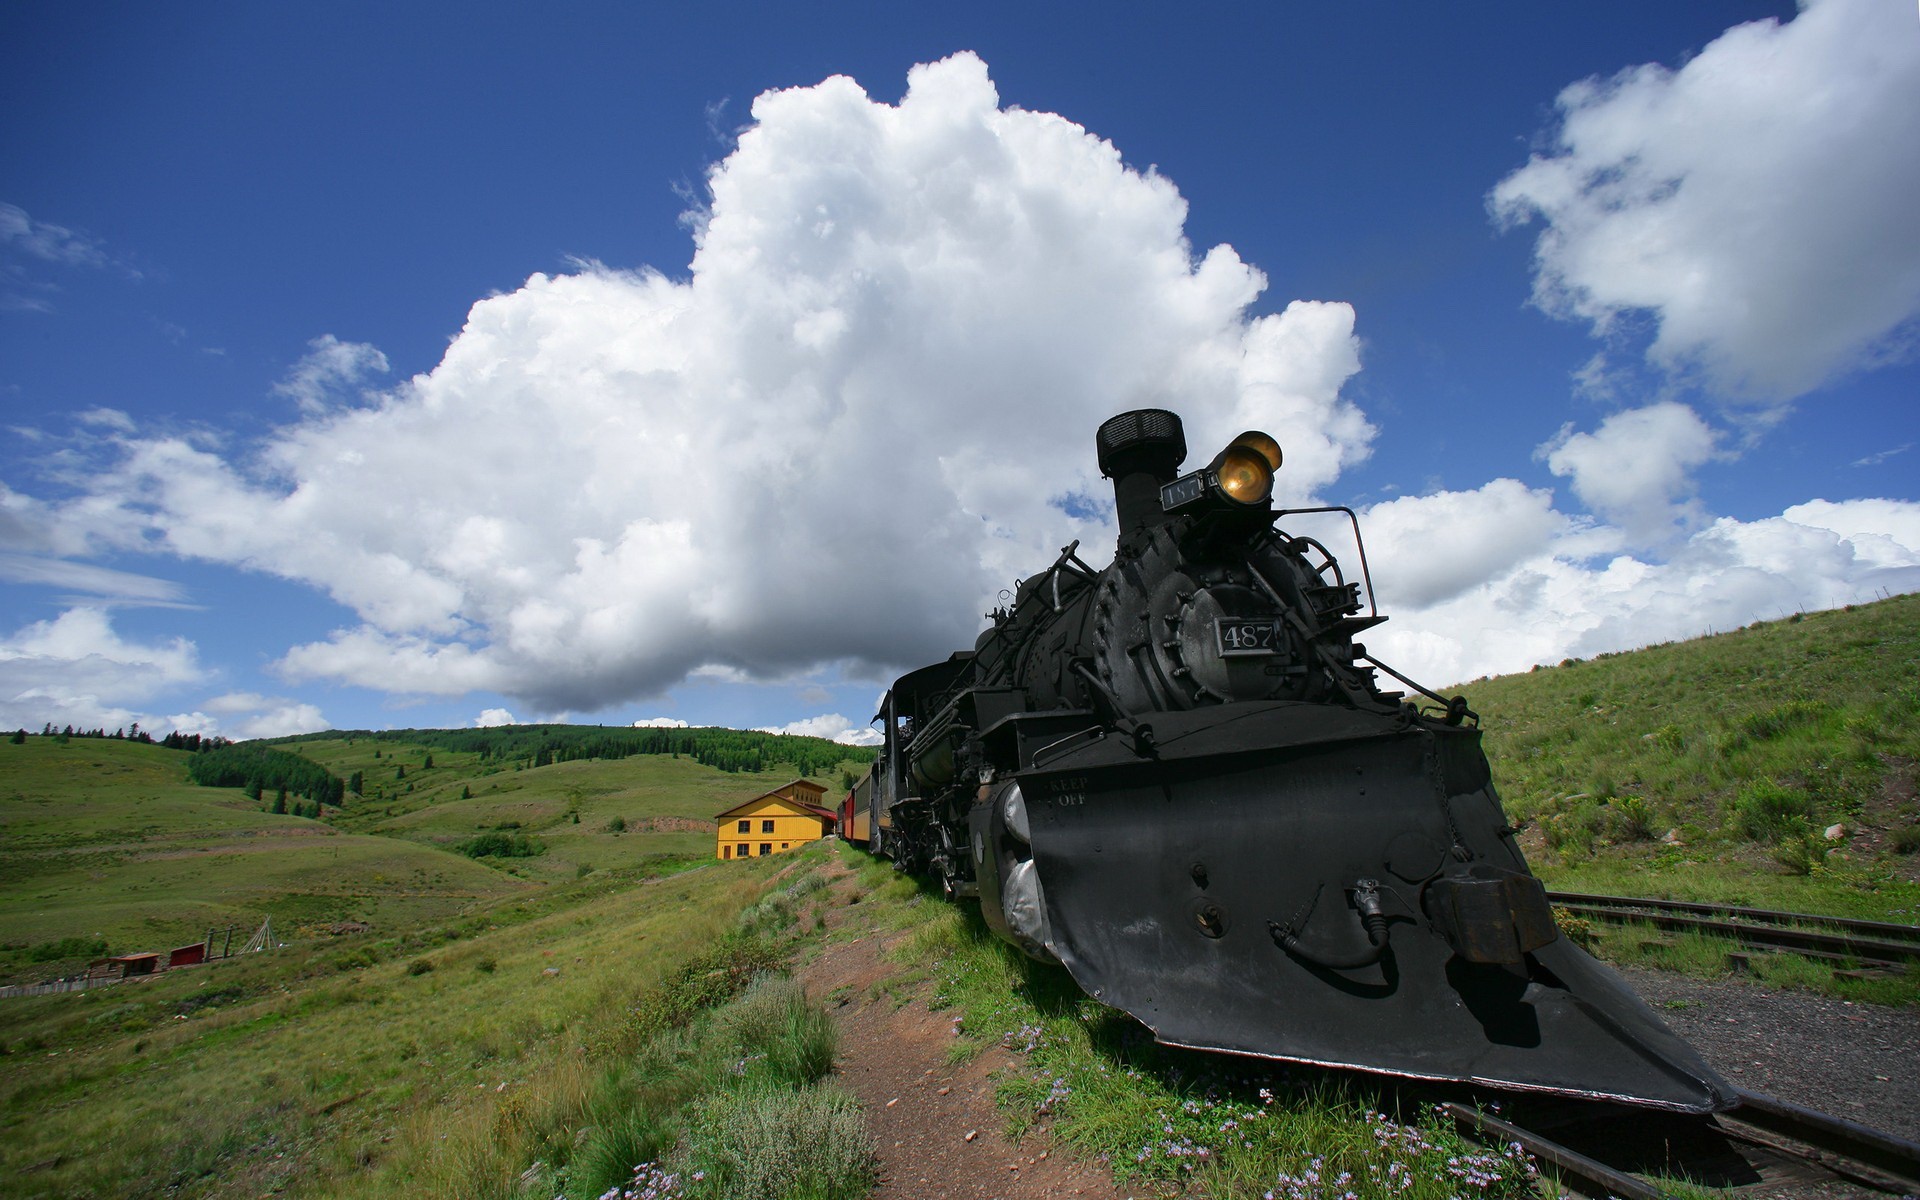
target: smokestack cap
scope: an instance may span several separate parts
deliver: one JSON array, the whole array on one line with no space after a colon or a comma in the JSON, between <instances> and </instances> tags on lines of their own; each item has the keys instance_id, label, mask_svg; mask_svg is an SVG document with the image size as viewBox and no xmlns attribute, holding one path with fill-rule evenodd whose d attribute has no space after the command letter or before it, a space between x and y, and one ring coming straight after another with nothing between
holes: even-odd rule
<instances>
[{"instance_id":1,"label":"smokestack cap","mask_svg":"<svg viewBox=\"0 0 1920 1200\"><path fill-rule=\"evenodd\" d=\"M1115 478L1148 464L1145 468L1170 479L1187 453L1182 420L1173 412L1155 409L1141 409L1120 414L1105 421L1098 429L1096 439L1099 469L1104 477Z\"/></svg>"}]
</instances>

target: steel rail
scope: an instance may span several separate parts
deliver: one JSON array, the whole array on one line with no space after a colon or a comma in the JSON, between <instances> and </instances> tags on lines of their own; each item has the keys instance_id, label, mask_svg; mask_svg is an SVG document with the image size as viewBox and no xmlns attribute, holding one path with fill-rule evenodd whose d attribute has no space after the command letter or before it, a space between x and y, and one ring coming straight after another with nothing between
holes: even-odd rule
<instances>
[{"instance_id":1,"label":"steel rail","mask_svg":"<svg viewBox=\"0 0 1920 1200\"><path fill-rule=\"evenodd\" d=\"M1847 1120L1772 1097L1739 1089L1739 1106L1721 1115L1724 1120L1742 1123L1786 1137L1895 1177L1908 1184L1920 1184L1920 1144Z\"/></svg>"},{"instance_id":2,"label":"steel rail","mask_svg":"<svg viewBox=\"0 0 1920 1200\"><path fill-rule=\"evenodd\" d=\"M1717 934L1757 948L1789 949L1816 955L1843 957L1892 963L1920 960L1920 941L1891 940L1795 928L1784 925L1685 915L1659 909L1655 903L1633 901L1613 904L1593 904L1566 894L1549 893L1550 902L1571 913L1617 922L1640 921L1662 929ZM1819 917L1782 914L1813 922Z\"/></svg>"},{"instance_id":3,"label":"steel rail","mask_svg":"<svg viewBox=\"0 0 1920 1200\"><path fill-rule=\"evenodd\" d=\"M1786 925L1818 925L1896 941L1910 940L1920 945L1920 925L1916 925L1743 907L1726 904L1638 898L1567 892L1548 892L1549 901L1556 904L1575 904L1618 909L1635 908L1702 915L1720 915L1761 924Z\"/></svg>"},{"instance_id":4,"label":"steel rail","mask_svg":"<svg viewBox=\"0 0 1920 1200\"><path fill-rule=\"evenodd\" d=\"M1584 1194L1597 1198L1617 1197L1621 1200L1665 1200L1667 1194L1634 1175L1617 1170L1539 1134L1459 1103L1449 1101L1439 1106L1461 1129L1484 1136L1492 1134L1504 1142L1517 1143L1533 1157L1551 1164L1561 1178L1585 1185Z\"/></svg>"}]
</instances>

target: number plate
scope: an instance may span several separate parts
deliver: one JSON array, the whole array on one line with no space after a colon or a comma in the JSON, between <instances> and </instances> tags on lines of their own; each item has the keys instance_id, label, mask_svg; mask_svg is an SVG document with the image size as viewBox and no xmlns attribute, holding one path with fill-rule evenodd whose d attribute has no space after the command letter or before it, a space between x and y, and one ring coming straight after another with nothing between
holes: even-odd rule
<instances>
[{"instance_id":1,"label":"number plate","mask_svg":"<svg viewBox=\"0 0 1920 1200\"><path fill-rule=\"evenodd\" d=\"M1279 654L1284 645L1279 618L1253 619L1217 617L1214 623L1217 651L1221 657Z\"/></svg>"}]
</instances>

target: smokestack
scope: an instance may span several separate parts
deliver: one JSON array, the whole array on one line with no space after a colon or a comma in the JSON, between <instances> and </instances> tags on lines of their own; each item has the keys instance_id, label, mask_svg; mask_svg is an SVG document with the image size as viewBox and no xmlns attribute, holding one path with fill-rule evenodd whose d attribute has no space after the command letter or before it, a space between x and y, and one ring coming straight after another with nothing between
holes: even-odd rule
<instances>
[{"instance_id":1,"label":"smokestack","mask_svg":"<svg viewBox=\"0 0 1920 1200\"><path fill-rule=\"evenodd\" d=\"M1182 423L1177 415L1166 410L1144 409L1122 413L1102 423L1096 435L1098 462L1102 475L1115 480L1116 520L1122 537L1137 529L1157 525L1166 519L1160 503L1160 487L1174 479L1187 451Z\"/></svg>"}]
</instances>

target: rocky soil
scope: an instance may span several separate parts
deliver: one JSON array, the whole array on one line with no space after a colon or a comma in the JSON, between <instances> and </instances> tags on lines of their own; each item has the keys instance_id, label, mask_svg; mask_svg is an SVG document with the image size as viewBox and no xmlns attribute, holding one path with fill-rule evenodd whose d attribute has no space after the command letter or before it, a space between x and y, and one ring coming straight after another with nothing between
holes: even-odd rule
<instances>
[{"instance_id":1,"label":"rocky soil","mask_svg":"<svg viewBox=\"0 0 1920 1200\"><path fill-rule=\"evenodd\" d=\"M1909 1140L1920 1141L1920 1011L1861 1004L1734 981L1707 981L1667 972L1623 968L1621 973L1676 1032L1692 1043L1713 1066L1735 1085L1867 1125Z\"/></svg>"}]
</instances>

